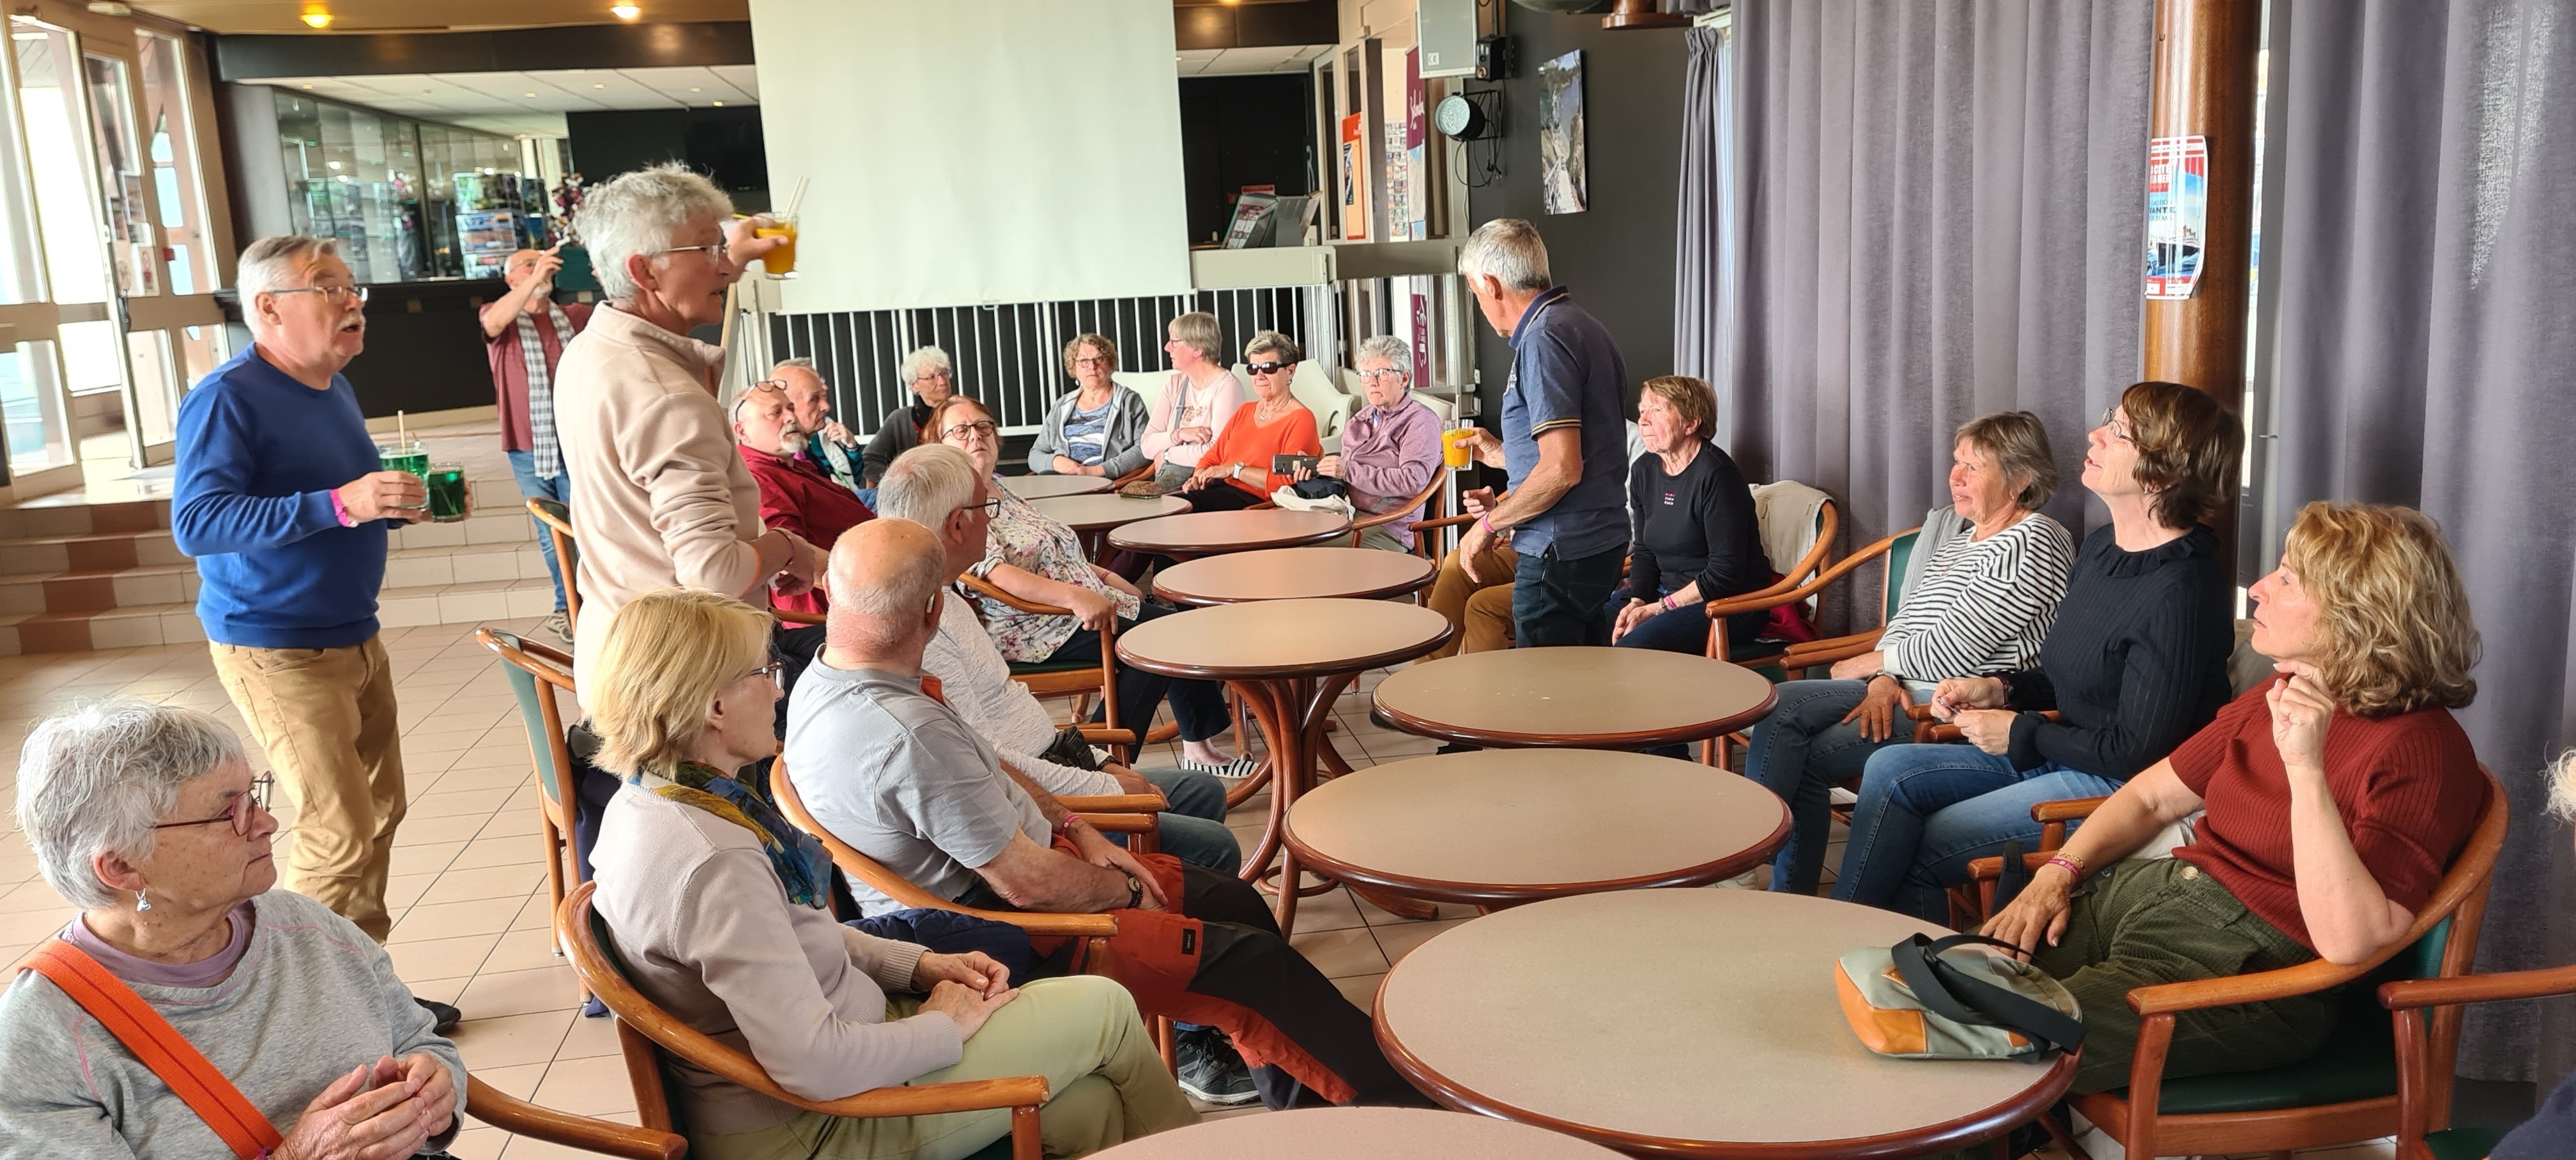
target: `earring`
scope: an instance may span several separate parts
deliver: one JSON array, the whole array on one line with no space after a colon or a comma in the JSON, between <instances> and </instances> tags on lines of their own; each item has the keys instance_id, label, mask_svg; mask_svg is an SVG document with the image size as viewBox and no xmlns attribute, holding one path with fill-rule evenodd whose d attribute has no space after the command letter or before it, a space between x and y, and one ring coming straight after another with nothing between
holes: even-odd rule
<instances>
[{"instance_id":1,"label":"earring","mask_svg":"<svg viewBox=\"0 0 2576 1160\"><path fill-rule=\"evenodd\" d=\"M136 898L136 912L144 912L153 909L144 890L138 890Z\"/></svg>"}]
</instances>

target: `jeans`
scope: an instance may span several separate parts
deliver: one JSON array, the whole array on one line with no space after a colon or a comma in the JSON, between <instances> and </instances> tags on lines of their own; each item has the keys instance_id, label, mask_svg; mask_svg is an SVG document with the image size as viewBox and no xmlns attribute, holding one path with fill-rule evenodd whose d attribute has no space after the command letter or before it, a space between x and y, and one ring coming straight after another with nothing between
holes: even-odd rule
<instances>
[{"instance_id":1,"label":"jeans","mask_svg":"<svg viewBox=\"0 0 2576 1160\"><path fill-rule=\"evenodd\" d=\"M1539 554L1522 554L1517 561L1513 594L1516 647L1609 646L1611 619L1602 611L1606 601L1618 584L1625 548L1615 548L1578 559L1563 559L1552 545Z\"/></svg>"},{"instance_id":2,"label":"jeans","mask_svg":"<svg viewBox=\"0 0 2576 1160\"><path fill-rule=\"evenodd\" d=\"M1225 511L1244 510L1268 501L1267 494L1256 494L1220 480L1212 481L1195 491L1183 491L1175 494L1190 504L1194 512Z\"/></svg>"},{"instance_id":3,"label":"jeans","mask_svg":"<svg viewBox=\"0 0 2576 1160\"><path fill-rule=\"evenodd\" d=\"M1687 603L1656 614L1637 624L1615 642L1616 647L1643 648L1702 656L1708 646L1709 620L1701 603ZM1729 643L1737 648L1752 641L1767 621L1767 612L1739 613L1727 619ZM1605 610L1614 618L1633 595L1623 584L1605 603ZM1682 585L1657 595L1666 597Z\"/></svg>"},{"instance_id":4,"label":"jeans","mask_svg":"<svg viewBox=\"0 0 2576 1160\"><path fill-rule=\"evenodd\" d=\"M507 451L506 455L521 493L527 499L550 499L560 503L568 503L569 475L560 469L553 480L540 480L534 471L534 453L530 451ZM567 609L565 583L550 530L531 515L531 521L555 590L554 611L559 614Z\"/></svg>"},{"instance_id":5,"label":"jeans","mask_svg":"<svg viewBox=\"0 0 2576 1160\"><path fill-rule=\"evenodd\" d=\"M1226 823L1225 787L1213 775L1175 770L1138 771L1139 775L1162 791L1172 809L1158 815L1157 838L1163 851L1187 863L1231 874L1240 868L1243 856L1237 838ZM1114 841L1125 835L1112 835Z\"/></svg>"},{"instance_id":6,"label":"jeans","mask_svg":"<svg viewBox=\"0 0 2576 1160\"><path fill-rule=\"evenodd\" d=\"M1893 719L1887 740L1866 741L1858 723L1842 719L1864 700L1866 682L1845 680L1799 680L1777 685L1775 710L1753 728L1745 775L1783 799L1790 807L1791 835L1774 859L1770 890L1815 895L1830 828L1829 789L1861 776L1872 753L1910 741L1913 725L1899 715Z\"/></svg>"},{"instance_id":7,"label":"jeans","mask_svg":"<svg viewBox=\"0 0 2576 1160\"><path fill-rule=\"evenodd\" d=\"M2035 848L2040 826L2030 818L2030 808L2037 803L2111 794L2122 783L2051 762L2017 771L2008 758L1987 754L1968 743L1888 746L1868 759L1834 899L1892 909L1934 922L1947 922L1946 887L1966 884L1968 861L2001 854L2007 840Z\"/></svg>"},{"instance_id":8,"label":"jeans","mask_svg":"<svg viewBox=\"0 0 2576 1160\"><path fill-rule=\"evenodd\" d=\"M1214 681L1177 679L1122 666L1117 670L1116 685L1121 728L1130 729L1141 739L1154 719L1157 703L1168 700L1183 741L1202 741L1231 727L1233 721L1225 706L1223 686ZM1050 662L1098 662L1101 655L1099 632L1079 626L1049 658ZM1122 629L1178 611L1149 601L1141 604L1137 620L1122 623Z\"/></svg>"}]
</instances>

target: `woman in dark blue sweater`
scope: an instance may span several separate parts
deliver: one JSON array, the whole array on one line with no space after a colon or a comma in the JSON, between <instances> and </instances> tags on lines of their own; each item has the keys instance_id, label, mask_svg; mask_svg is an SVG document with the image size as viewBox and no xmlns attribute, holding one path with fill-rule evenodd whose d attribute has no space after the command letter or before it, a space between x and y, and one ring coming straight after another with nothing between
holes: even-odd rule
<instances>
[{"instance_id":1,"label":"woman in dark blue sweater","mask_svg":"<svg viewBox=\"0 0 2576 1160\"><path fill-rule=\"evenodd\" d=\"M2028 812L2038 802L2108 795L2211 720L2230 695L2225 666L2233 641L2233 593L2206 520L2232 502L2243 432L2237 420L2209 395L2175 384L2145 381L2129 388L2090 439L2082 480L2108 507L2112 522L2084 539L2037 669L1944 681L1935 690L1934 714L1959 726L1969 744L1892 746L1869 758L1834 898L1899 909L1938 922L1948 917L1943 888L1965 882L1968 861L2000 853L2008 840L2035 847L2038 831Z\"/></svg>"},{"instance_id":2,"label":"woman in dark blue sweater","mask_svg":"<svg viewBox=\"0 0 2576 1160\"><path fill-rule=\"evenodd\" d=\"M1774 578L1762 549L1755 505L1747 482L1726 452L1709 441L1715 410L1713 391L1699 379L1667 375L1646 381L1639 399L1639 428L1648 452L1636 458L1628 473L1632 535L1628 582L1610 598L1614 645L1698 654L1706 648L1708 632L1704 603L1762 589ZM1729 620L1729 640L1738 645L1751 641L1767 616L1756 611Z\"/></svg>"}]
</instances>

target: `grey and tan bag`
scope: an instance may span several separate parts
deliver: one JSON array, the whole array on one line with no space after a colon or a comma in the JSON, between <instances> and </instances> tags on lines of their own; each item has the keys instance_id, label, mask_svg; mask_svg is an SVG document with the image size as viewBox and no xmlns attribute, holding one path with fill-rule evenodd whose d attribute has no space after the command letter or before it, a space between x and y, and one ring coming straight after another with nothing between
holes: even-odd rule
<instances>
[{"instance_id":1,"label":"grey and tan bag","mask_svg":"<svg viewBox=\"0 0 2576 1160\"><path fill-rule=\"evenodd\" d=\"M1979 935L1955 935L1935 940L1919 934L1890 948L1866 948L1847 953L1837 962L1837 992L1850 1025L1866 1047L1882 1055L1922 1059L2037 1059L2054 1050L2076 1050L2084 1033L2079 1004L2061 983L2013 955L1951 950L1983 944L2014 952L2012 945Z\"/></svg>"}]
</instances>

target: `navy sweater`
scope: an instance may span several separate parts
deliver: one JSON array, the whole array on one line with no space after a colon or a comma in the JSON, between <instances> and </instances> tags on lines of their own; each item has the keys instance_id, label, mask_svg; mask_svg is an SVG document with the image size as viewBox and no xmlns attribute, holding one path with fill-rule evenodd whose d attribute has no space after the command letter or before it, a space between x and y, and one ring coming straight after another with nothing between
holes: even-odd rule
<instances>
[{"instance_id":1,"label":"navy sweater","mask_svg":"<svg viewBox=\"0 0 2576 1160\"><path fill-rule=\"evenodd\" d=\"M184 397L180 408L172 524L176 547L195 558L202 581L197 609L208 638L218 643L265 648L334 648L362 643L378 633L377 601L389 552L386 521L340 526L330 493L380 467L378 455L349 382L335 374L328 390L314 390L266 362L253 344L201 381Z\"/></svg>"},{"instance_id":2,"label":"navy sweater","mask_svg":"<svg viewBox=\"0 0 2576 1160\"><path fill-rule=\"evenodd\" d=\"M2009 708L2023 711L2013 724L2008 755L2017 770L2053 763L2122 782L2160 760L2212 719L2231 698L2226 665L2233 646L2233 587L2216 557L2217 537L2206 525L2196 525L2189 533L2141 553L2120 550L2108 525L2093 531L2080 547L2054 624L2041 648L2040 668L2010 674ZM2038 711L2059 710L2061 721L2049 722Z\"/></svg>"}]
</instances>

